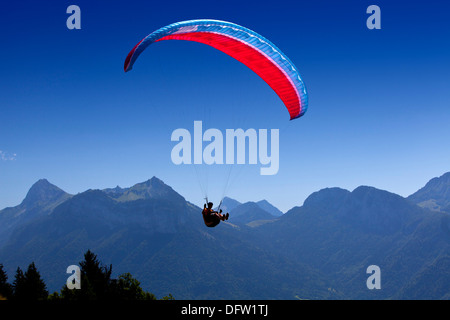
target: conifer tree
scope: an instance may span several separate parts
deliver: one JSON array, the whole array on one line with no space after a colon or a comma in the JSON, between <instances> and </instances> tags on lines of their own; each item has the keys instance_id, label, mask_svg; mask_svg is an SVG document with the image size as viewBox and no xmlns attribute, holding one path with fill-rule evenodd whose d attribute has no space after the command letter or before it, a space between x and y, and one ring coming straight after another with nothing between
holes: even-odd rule
<instances>
[{"instance_id":1,"label":"conifer tree","mask_svg":"<svg viewBox=\"0 0 450 320\"><path fill-rule=\"evenodd\" d=\"M27 300L42 300L47 299L48 295L48 291L47 291L45 283L41 277L33 261L28 267L28 268L24 275L25 281L24 290L25 288L25 295Z\"/></svg>"},{"instance_id":2,"label":"conifer tree","mask_svg":"<svg viewBox=\"0 0 450 320\"><path fill-rule=\"evenodd\" d=\"M3 268L3 266L4 265L0 264L0 299L10 299L12 295L12 287L7 281L8 277L6 273Z\"/></svg>"},{"instance_id":3,"label":"conifer tree","mask_svg":"<svg viewBox=\"0 0 450 320\"><path fill-rule=\"evenodd\" d=\"M15 274L15 279L13 283L13 298L16 300L20 300L24 299L26 293L25 292L25 277L20 267L18 267Z\"/></svg>"}]
</instances>

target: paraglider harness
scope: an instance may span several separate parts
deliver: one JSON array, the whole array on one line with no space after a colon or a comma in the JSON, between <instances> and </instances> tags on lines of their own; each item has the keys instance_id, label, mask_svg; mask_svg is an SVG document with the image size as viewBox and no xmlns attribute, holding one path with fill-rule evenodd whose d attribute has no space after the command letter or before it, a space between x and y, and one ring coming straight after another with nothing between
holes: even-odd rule
<instances>
[{"instance_id":1,"label":"paraglider harness","mask_svg":"<svg viewBox=\"0 0 450 320\"><path fill-rule=\"evenodd\" d=\"M209 210L208 205L209 202L207 197L205 197L205 208L204 208L202 213L205 225L208 227L213 227L217 226L220 222L220 218L219 220L218 217L214 217L214 219ZM222 204L222 200L221 200L217 209L218 212L220 212L220 207ZM208 212L209 213L205 214L204 210L208 210Z\"/></svg>"}]
</instances>

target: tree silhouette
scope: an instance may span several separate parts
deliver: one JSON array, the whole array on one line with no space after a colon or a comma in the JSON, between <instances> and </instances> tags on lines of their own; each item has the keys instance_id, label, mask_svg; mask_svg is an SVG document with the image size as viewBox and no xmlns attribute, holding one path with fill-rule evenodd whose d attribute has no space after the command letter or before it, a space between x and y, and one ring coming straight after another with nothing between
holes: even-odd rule
<instances>
[{"instance_id":1,"label":"tree silhouette","mask_svg":"<svg viewBox=\"0 0 450 320\"><path fill-rule=\"evenodd\" d=\"M25 278L23 272L19 266L16 271L14 283L13 281L13 298L17 300L25 299L24 298L26 294L25 291Z\"/></svg>"},{"instance_id":2,"label":"tree silhouette","mask_svg":"<svg viewBox=\"0 0 450 320\"><path fill-rule=\"evenodd\" d=\"M3 264L0 264L0 300L6 299L10 299L12 295L12 287L7 281L8 277L6 273L3 269Z\"/></svg>"},{"instance_id":3,"label":"tree silhouette","mask_svg":"<svg viewBox=\"0 0 450 320\"><path fill-rule=\"evenodd\" d=\"M41 278L40 274L35 265L33 261L24 274L22 270L18 267L16 272L15 279L13 285L13 298L16 300L45 300L48 296L48 292L45 283Z\"/></svg>"},{"instance_id":4,"label":"tree silhouette","mask_svg":"<svg viewBox=\"0 0 450 320\"><path fill-rule=\"evenodd\" d=\"M112 266L103 266L95 254L89 250L84 254L84 260L80 262L81 289L68 289L67 284L64 285L60 293L56 292L49 296L46 286L33 262L29 265L25 274L19 266L16 271L15 278L12 286L7 282L8 276L0 263L0 299L8 299L33 301L46 299L57 300L71 300L80 301L103 300L156 300L155 295L142 289L139 281L129 273L122 274L116 279L111 278L112 270ZM163 297L162 300L173 300L172 294L167 297Z\"/></svg>"},{"instance_id":5,"label":"tree silhouette","mask_svg":"<svg viewBox=\"0 0 450 320\"><path fill-rule=\"evenodd\" d=\"M79 300L156 300L156 298L152 293L146 292L140 287L140 282L129 273L125 273L121 275L116 279L111 279L112 269L112 264L108 267L101 264L97 257L92 251L88 250L84 256L84 260L79 263L81 276L81 289L68 289L66 284L62 289L60 295L56 293L51 296L52 299Z\"/></svg>"},{"instance_id":6,"label":"tree silhouette","mask_svg":"<svg viewBox=\"0 0 450 320\"><path fill-rule=\"evenodd\" d=\"M25 287L27 291L27 295L29 299L34 300L39 300L46 299L48 295L48 291L46 289L46 285L37 269L33 261L25 273Z\"/></svg>"},{"instance_id":7,"label":"tree silhouette","mask_svg":"<svg viewBox=\"0 0 450 320\"><path fill-rule=\"evenodd\" d=\"M124 273L119 276L117 280L113 280L113 286L114 290L111 298L122 300L156 300L156 297L152 293L146 292L140 287L140 282L136 279L129 273Z\"/></svg>"},{"instance_id":8,"label":"tree silhouette","mask_svg":"<svg viewBox=\"0 0 450 320\"><path fill-rule=\"evenodd\" d=\"M108 288L109 288L112 270L111 264L110 267L102 266L96 255L88 249L84 256L84 261L80 261L81 273L81 287L88 289L83 291L88 292L88 297L96 299L103 299L107 298L108 294Z\"/></svg>"},{"instance_id":9,"label":"tree silhouette","mask_svg":"<svg viewBox=\"0 0 450 320\"><path fill-rule=\"evenodd\" d=\"M84 260L79 263L81 275L81 289L69 290L66 284L61 291L61 298L71 300L103 300L108 299L110 289L111 281L112 266L107 267L102 265L95 254L89 250L84 254ZM52 298L56 297L54 294Z\"/></svg>"}]
</instances>

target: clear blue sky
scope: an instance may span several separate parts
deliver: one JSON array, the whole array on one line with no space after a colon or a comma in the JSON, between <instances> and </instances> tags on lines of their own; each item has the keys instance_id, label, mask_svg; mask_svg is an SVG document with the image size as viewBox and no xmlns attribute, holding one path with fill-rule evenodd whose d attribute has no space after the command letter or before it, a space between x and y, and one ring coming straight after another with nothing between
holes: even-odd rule
<instances>
[{"instance_id":1,"label":"clear blue sky","mask_svg":"<svg viewBox=\"0 0 450 320\"><path fill-rule=\"evenodd\" d=\"M0 89L0 208L19 204L32 184L42 177L74 195L90 188L127 187L156 175L190 201L200 205L202 200L200 184L205 185L202 174L208 174L208 189L213 201L218 201L228 173L221 167L199 168L198 172L191 166L175 166L170 159L172 130L179 128L193 129L193 120L203 120L205 128L280 128L280 170L276 176L259 176L259 165L247 165L231 170L231 184L225 194L240 201L266 199L284 211L301 204L308 195L322 188L335 186L352 190L360 185L369 185L406 196L414 192L432 178L450 170L450 25L448 21L450 3L445 1L243 1L173 1L169 3L150 1L13 1L3 4L0 14L1 58ZM291 122L281 101L267 84L245 66L216 50L201 44L181 41L165 41L152 46L138 59L132 72L124 74L123 61L135 44L152 31L174 22L201 18L218 19L240 24L259 33L272 41L294 62L302 75L308 89L310 106L304 117ZM381 7L381 30L368 30L366 9L371 3ZM68 30L66 8L74 3L81 8L81 30Z\"/></svg>"}]
</instances>

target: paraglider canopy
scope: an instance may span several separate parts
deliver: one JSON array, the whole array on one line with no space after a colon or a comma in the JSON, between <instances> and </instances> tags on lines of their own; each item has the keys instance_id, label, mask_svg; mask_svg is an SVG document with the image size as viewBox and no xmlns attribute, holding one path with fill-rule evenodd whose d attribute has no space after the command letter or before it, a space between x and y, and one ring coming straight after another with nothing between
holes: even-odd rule
<instances>
[{"instance_id":1,"label":"paraglider canopy","mask_svg":"<svg viewBox=\"0 0 450 320\"><path fill-rule=\"evenodd\" d=\"M284 103L290 115L291 120L303 116L308 106L308 98L305 85L295 66L286 55L281 52L272 42L251 30L233 23L218 20L203 19L199 20L192 20L174 23L157 30L140 41L129 53L125 61L124 68L125 72L130 71L139 56L150 44L164 40L185 40L203 43L215 48L225 53L244 64L257 74L274 90Z\"/></svg>"}]
</instances>

